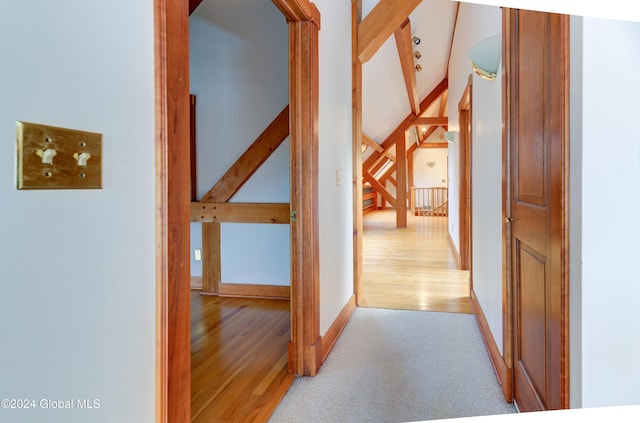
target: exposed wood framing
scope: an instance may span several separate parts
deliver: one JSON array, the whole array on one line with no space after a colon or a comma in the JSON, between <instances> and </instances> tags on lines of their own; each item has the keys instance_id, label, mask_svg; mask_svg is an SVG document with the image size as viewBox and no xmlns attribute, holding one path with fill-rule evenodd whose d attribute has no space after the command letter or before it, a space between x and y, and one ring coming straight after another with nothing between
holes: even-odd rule
<instances>
[{"instance_id":1,"label":"exposed wood framing","mask_svg":"<svg viewBox=\"0 0 640 423\"><path fill-rule=\"evenodd\" d=\"M411 26L409 19L405 19L400 26L395 30L394 35L400 60L403 75L408 98L412 112L416 115L420 115L420 105L417 87L412 43Z\"/></svg>"},{"instance_id":2,"label":"exposed wood framing","mask_svg":"<svg viewBox=\"0 0 640 423\"><path fill-rule=\"evenodd\" d=\"M421 2L421 0L381 0L358 26L358 57L361 63L366 63L402 23Z\"/></svg>"},{"instance_id":3,"label":"exposed wood framing","mask_svg":"<svg viewBox=\"0 0 640 423\"><path fill-rule=\"evenodd\" d=\"M362 304L364 292L363 285L363 242L362 238L363 226L363 215L361 211L363 200L363 186L362 177L363 173L362 162L362 151L360 147L364 139L362 131L362 65L357 57L358 47L358 27L361 21L362 9L362 0L352 0L351 4L352 8L351 24L352 56L352 104L353 160L352 164L353 174L353 229L354 267L354 292L356 305ZM376 152L383 149L376 142ZM374 200L373 208L377 207ZM374 193L374 199L378 196ZM325 347L325 351L329 350Z\"/></svg>"},{"instance_id":4,"label":"exposed wood framing","mask_svg":"<svg viewBox=\"0 0 640 423\"><path fill-rule=\"evenodd\" d=\"M398 136L404 136L404 133L410 126L415 125L415 120L418 117L412 113L406 117L394 130L381 144L382 147L386 149L390 145L394 144ZM427 110L430 105L441 96L441 95L448 87L448 80L445 78L433 89L421 103L420 108L422 111ZM363 164L363 170L371 170L372 163L377 160L380 155L378 152L374 152Z\"/></svg>"},{"instance_id":5,"label":"exposed wood framing","mask_svg":"<svg viewBox=\"0 0 640 423\"><path fill-rule=\"evenodd\" d=\"M413 124L415 125L428 126L426 125L448 126L448 117L418 117L414 120Z\"/></svg>"},{"instance_id":6,"label":"exposed wood framing","mask_svg":"<svg viewBox=\"0 0 640 423\"><path fill-rule=\"evenodd\" d=\"M220 223L202 223L202 267L203 265L202 289L203 293L207 293L211 294L218 293L221 281L221 230Z\"/></svg>"},{"instance_id":7,"label":"exposed wood framing","mask_svg":"<svg viewBox=\"0 0 640 423\"><path fill-rule=\"evenodd\" d=\"M420 144L419 148L448 148L449 144L446 142L439 143L433 142L424 142Z\"/></svg>"},{"instance_id":8,"label":"exposed wood framing","mask_svg":"<svg viewBox=\"0 0 640 423\"><path fill-rule=\"evenodd\" d=\"M396 178L397 182L396 187L396 228L407 228L407 176L406 145L409 132L405 131L404 135L397 139L396 146L396 169Z\"/></svg>"},{"instance_id":9,"label":"exposed wood framing","mask_svg":"<svg viewBox=\"0 0 640 423\"><path fill-rule=\"evenodd\" d=\"M229 201L232 197L282 143L289 134L289 106L286 106L253 143L215 185L215 186L202 197L201 202L213 202L220 203Z\"/></svg>"},{"instance_id":10,"label":"exposed wood framing","mask_svg":"<svg viewBox=\"0 0 640 423\"><path fill-rule=\"evenodd\" d=\"M377 142L370 137L363 133L362 136L362 143L367 146L372 148L376 151L382 153L384 150Z\"/></svg>"},{"instance_id":11,"label":"exposed wood framing","mask_svg":"<svg viewBox=\"0 0 640 423\"><path fill-rule=\"evenodd\" d=\"M286 224L290 223L290 205L287 203L211 203L193 202L191 205L191 220L196 222L237 223L263 223Z\"/></svg>"},{"instance_id":12,"label":"exposed wood framing","mask_svg":"<svg viewBox=\"0 0 640 423\"><path fill-rule=\"evenodd\" d=\"M447 107L448 93L448 89L442 94L441 98L441 102L439 112L439 116L442 117L445 115L446 107Z\"/></svg>"},{"instance_id":13,"label":"exposed wood framing","mask_svg":"<svg viewBox=\"0 0 640 423\"><path fill-rule=\"evenodd\" d=\"M396 206L396 201L392 194L388 192L388 191L374 176L367 172L363 172L364 178L365 181L371 184L375 191L381 194L384 199L394 207Z\"/></svg>"}]
</instances>

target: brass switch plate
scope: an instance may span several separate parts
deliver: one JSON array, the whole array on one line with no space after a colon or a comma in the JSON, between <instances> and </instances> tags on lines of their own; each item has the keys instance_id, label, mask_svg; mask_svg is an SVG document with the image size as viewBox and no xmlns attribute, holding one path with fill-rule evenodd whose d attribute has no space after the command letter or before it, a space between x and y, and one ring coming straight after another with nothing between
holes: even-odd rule
<instances>
[{"instance_id":1,"label":"brass switch plate","mask_svg":"<svg viewBox=\"0 0 640 423\"><path fill-rule=\"evenodd\" d=\"M102 168L101 164L102 146L102 134L18 121L16 125L17 135L17 175L16 180L18 189L102 189Z\"/></svg>"}]
</instances>

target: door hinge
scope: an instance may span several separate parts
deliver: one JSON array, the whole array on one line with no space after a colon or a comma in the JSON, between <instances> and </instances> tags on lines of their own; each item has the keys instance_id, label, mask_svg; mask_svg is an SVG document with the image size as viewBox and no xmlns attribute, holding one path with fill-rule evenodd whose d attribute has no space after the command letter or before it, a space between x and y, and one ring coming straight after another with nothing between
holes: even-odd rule
<instances>
[{"instance_id":1,"label":"door hinge","mask_svg":"<svg viewBox=\"0 0 640 423\"><path fill-rule=\"evenodd\" d=\"M290 221L293 222L297 222L297 211L293 210L290 213Z\"/></svg>"}]
</instances>

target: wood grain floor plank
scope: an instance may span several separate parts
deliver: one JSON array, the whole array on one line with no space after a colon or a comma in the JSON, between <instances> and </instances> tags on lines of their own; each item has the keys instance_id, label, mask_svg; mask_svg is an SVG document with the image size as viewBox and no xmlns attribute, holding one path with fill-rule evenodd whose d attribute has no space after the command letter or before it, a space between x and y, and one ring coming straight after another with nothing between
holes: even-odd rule
<instances>
[{"instance_id":1,"label":"wood grain floor plank","mask_svg":"<svg viewBox=\"0 0 640 423\"><path fill-rule=\"evenodd\" d=\"M290 338L290 305L288 300L229 298L213 296L203 296L197 291L191 291L192 364L191 401L193 423L216 422L259 422L266 421L295 378L287 372L288 346Z\"/></svg>"},{"instance_id":2,"label":"wood grain floor plank","mask_svg":"<svg viewBox=\"0 0 640 423\"><path fill-rule=\"evenodd\" d=\"M382 210L368 213L364 216L363 255L363 275L364 297L363 307L466 313L471 313L469 282L469 271L458 270L456 260L449 243L447 227L447 217L429 216L408 216L408 227L400 229L395 229L395 212L391 210Z\"/></svg>"}]
</instances>

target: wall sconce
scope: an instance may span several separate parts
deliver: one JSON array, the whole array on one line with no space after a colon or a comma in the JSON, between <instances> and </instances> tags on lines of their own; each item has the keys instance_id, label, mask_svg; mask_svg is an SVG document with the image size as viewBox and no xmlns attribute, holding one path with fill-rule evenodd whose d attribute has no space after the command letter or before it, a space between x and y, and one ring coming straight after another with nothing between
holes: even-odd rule
<instances>
[{"instance_id":1,"label":"wall sconce","mask_svg":"<svg viewBox=\"0 0 640 423\"><path fill-rule=\"evenodd\" d=\"M447 131L443 133L445 138L449 143L452 143L457 140L458 136L458 131Z\"/></svg>"},{"instance_id":2,"label":"wall sconce","mask_svg":"<svg viewBox=\"0 0 640 423\"><path fill-rule=\"evenodd\" d=\"M434 161L430 161L426 162L426 163L429 168L433 168L436 164L436 162Z\"/></svg>"},{"instance_id":3,"label":"wall sconce","mask_svg":"<svg viewBox=\"0 0 640 423\"><path fill-rule=\"evenodd\" d=\"M415 50L413 54L415 58L416 59L420 59L422 56L420 52L416 50L416 52Z\"/></svg>"},{"instance_id":4,"label":"wall sconce","mask_svg":"<svg viewBox=\"0 0 640 423\"><path fill-rule=\"evenodd\" d=\"M412 40L415 45L419 45L421 41L419 37L415 36L413 36Z\"/></svg>"},{"instance_id":5,"label":"wall sconce","mask_svg":"<svg viewBox=\"0 0 640 423\"><path fill-rule=\"evenodd\" d=\"M496 79L501 58L502 38L501 34L486 39L476 44L471 50L469 55L474 72L479 76L489 81L492 81Z\"/></svg>"},{"instance_id":6,"label":"wall sconce","mask_svg":"<svg viewBox=\"0 0 640 423\"><path fill-rule=\"evenodd\" d=\"M415 70L418 72L421 72L423 68L422 67L420 64L418 64L415 66Z\"/></svg>"}]
</instances>

